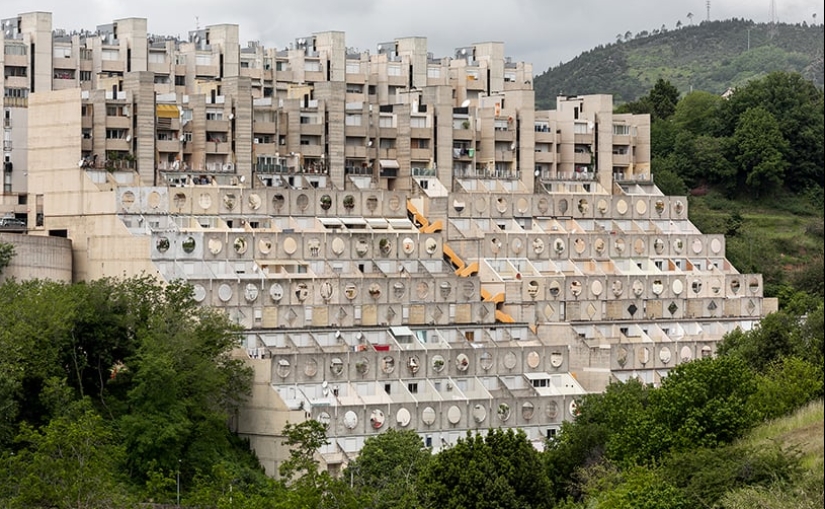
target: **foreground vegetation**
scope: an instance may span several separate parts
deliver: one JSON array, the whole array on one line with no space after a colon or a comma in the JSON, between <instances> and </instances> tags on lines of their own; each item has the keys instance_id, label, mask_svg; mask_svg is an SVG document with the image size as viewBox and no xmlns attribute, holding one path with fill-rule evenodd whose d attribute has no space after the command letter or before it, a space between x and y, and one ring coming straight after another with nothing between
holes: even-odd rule
<instances>
[{"instance_id":1,"label":"foreground vegetation","mask_svg":"<svg viewBox=\"0 0 825 509\"><path fill-rule=\"evenodd\" d=\"M814 402L821 433L823 385L823 304L770 314L757 329L729 334L720 346L719 357L680 364L657 389L635 381L610 385L605 393L583 396L576 421L563 424L560 435L539 452L521 431L496 429L469 434L456 445L432 454L415 432L389 430L366 441L363 451L339 479L318 471L313 454L326 440L324 426L314 420L286 427L285 442L293 452L276 480L266 477L247 445L231 433L232 415L250 389L250 370L229 355L237 343L237 329L222 314L197 306L188 287L175 283L163 287L147 277L76 284L8 281L0 287L0 497L0 506L11 508L122 508L148 502L174 503L203 508L469 508L716 507L734 509L758 501L794 502L796 508L822 504L822 442L815 448L802 426L775 423L746 439L759 424L792 414L809 426L811 418L794 412ZM797 299L810 305L817 299Z\"/></svg>"}]
</instances>

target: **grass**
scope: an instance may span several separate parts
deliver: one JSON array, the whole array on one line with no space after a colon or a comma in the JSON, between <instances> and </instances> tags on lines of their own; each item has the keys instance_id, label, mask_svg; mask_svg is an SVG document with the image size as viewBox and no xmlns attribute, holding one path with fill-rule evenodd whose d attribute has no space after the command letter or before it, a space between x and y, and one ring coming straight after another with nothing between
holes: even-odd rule
<instances>
[{"instance_id":1,"label":"grass","mask_svg":"<svg viewBox=\"0 0 825 509\"><path fill-rule=\"evenodd\" d=\"M817 200L807 200L800 197L783 196L770 200L742 199L730 200L713 191L704 196L690 198L689 218L703 234L726 234L726 257L740 273L758 273L763 275L766 288L776 288L795 283L799 274L804 274L812 265L821 265L823 258L823 209L816 206Z\"/></svg>"},{"instance_id":2,"label":"grass","mask_svg":"<svg viewBox=\"0 0 825 509\"><path fill-rule=\"evenodd\" d=\"M756 447L777 443L785 450L794 450L800 453L801 464L804 470L801 475L789 482L776 482L768 486L752 486L728 492L721 501L721 507L725 509L817 509L825 506L825 476L823 472L823 401L819 400L811 403L788 416L767 423L754 430L745 441L749 444Z\"/></svg>"},{"instance_id":3,"label":"grass","mask_svg":"<svg viewBox=\"0 0 825 509\"><path fill-rule=\"evenodd\" d=\"M771 421L757 428L749 435L748 440L753 445L758 447L771 443L779 443L785 449L791 448L798 449L802 454L803 467L810 469L823 469L823 459L825 455L825 448L822 443L825 431L825 406L822 399L807 405L791 415Z\"/></svg>"}]
</instances>

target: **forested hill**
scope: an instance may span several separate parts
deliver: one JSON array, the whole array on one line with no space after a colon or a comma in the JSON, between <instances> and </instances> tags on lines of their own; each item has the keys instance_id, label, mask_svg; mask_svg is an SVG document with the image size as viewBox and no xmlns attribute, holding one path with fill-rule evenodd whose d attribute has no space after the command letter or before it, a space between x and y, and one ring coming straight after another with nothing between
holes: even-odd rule
<instances>
[{"instance_id":1,"label":"forested hill","mask_svg":"<svg viewBox=\"0 0 825 509\"><path fill-rule=\"evenodd\" d=\"M633 101L645 95L660 78L669 81L683 94L693 90L701 90L720 95L730 87L740 86L754 78L760 78L773 71L793 71L801 74L819 87L823 88L823 25L755 23L744 18L722 21L709 21L668 30L665 26L636 34L629 32L616 34L616 43L599 46L536 77L534 81L537 108L554 109L557 95L612 94L616 105Z\"/></svg>"}]
</instances>

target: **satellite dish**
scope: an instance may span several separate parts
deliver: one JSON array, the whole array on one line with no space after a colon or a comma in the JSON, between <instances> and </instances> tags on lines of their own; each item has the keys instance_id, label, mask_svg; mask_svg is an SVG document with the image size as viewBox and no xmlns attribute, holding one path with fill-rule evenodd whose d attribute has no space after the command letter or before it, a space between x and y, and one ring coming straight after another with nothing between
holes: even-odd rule
<instances>
[{"instance_id":1,"label":"satellite dish","mask_svg":"<svg viewBox=\"0 0 825 509\"><path fill-rule=\"evenodd\" d=\"M469 106L471 102L470 99L466 99L461 103L461 107L467 107Z\"/></svg>"},{"instance_id":2,"label":"satellite dish","mask_svg":"<svg viewBox=\"0 0 825 509\"><path fill-rule=\"evenodd\" d=\"M83 166L85 162L83 159L80 159L78 162L78 167L83 167Z\"/></svg>"},{"instance_id":3,"label":"satellite dish","mask_svg":"<svg viewBox=\"0 0 825 509\"><path fill-rule=\"evenodd\" d=\"M466 48L462 48L464 49L461 49L461 54L466 56L467 52Z\"/></svg>"},{"instance_id":4,"label":"satellite dish","mask_svg":"<svg viewBox=\"0 0 825 509\"><path fill-rule=\"evenodd\" d=\"M325 379L322 383L322 387L325 388L329 387L328 386L328 383Z\"/></svg>"},{"instance_id":5,"label":"satellite dish","mask_svg":"<svg viewBox=\"0 0 825 509\"><path fill-rule=\"evenodd\" d=\"M130 136L132 135L127 135L125 139L127 141L125 142L130 142L132 137Z\"/></svg>"},{"instance_id":6,"label":"satellite dish","mask_svg":"<svg viewBox=\"0 0 825 509\"><path fill-rule=\"evenodd\" d=\"M230 120L233 120L234 118L234 114L230 114L229 117Z\"/></svg>"},{"instance_id":7,"label":"satellite dish","mask_svg":"<svg viewBox=\"0 0 825 509\"><path fill-rule=\"evenodd\" d=\"M536 177L540 176L541 172L540 170L535 170L534 172L534 176Z\"/></svg>"},{"instance_id":8,"label":"satellite dish","mask_svg":"<svg viewBox=\"0 0 825 509\"><path fill-rule=\"evenodd\" d=\"M185 135L181 134L179 137L179 141L183 142L184 140L185 142Z\"/></svg>"},{"instance_id":9,"label":"satellite dish","mask_svg":"<svg viewBox=\"0 0 825 509\"><path fill-rule=\"evenodd\" d=\"M382 45L380 44L377 45L377 50L380 51L382 50Z\"/></svg>"},{"instance_id":10,"label":"satellite dish","mask_svg":"<svg viewBox=\"0 0 825 509\"><path fill-rule=\"evenodd\" d=\"M246 182L245 181L245 176L241 175L239 178L239 181L242 183Z\"/></svg>"},{"instance_id":11,"label":"satellite dish","mask_svg":"<svg viewBox=\"0 0 825 509\"><path fill-rule=\"evenodd\" d=\"M593 129L594 127L594 123L592 122L588 122L588 129Z\"/></svg>"}]
</instances>

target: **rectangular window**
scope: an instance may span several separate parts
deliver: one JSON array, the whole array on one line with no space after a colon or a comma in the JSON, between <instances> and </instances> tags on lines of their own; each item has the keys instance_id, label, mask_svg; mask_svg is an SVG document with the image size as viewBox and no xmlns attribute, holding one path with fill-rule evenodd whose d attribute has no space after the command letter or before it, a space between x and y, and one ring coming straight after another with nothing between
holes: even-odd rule
<instances>
[{"instance_id":1,"label":"rectangular window","mask_svg":"<svg viewBox=\"0 0 825 509\"><path fill-rule=\"evenodd\" d=\"M208 66L212 65L212 55L210 54L200 54L196 55L196 65L199 66Z\"/></svg>"},{"instance_id":2,"label":"rectangular window","mask_svg":"<svg viewBox=\"0 0 825 509\"><path fill-rule=\"evenodd\" d=\"M91 81L92 79L92 72L90 71L86 71L80 70L79 75L80 81Z\"/></svg>"},{"instance_id":3,"label":"rectangular window","mask_svg":"<svg viewBox=\"0 0 825 509\"><path fill-rule=\"evenodd\" d=\"M153 64L164 64L166 61L166 56L165 52L159 52L153 51L148 53L148 63Z\"/></svg>"},{"instance_id":4,"label":"rectangular window","mask_svg":"<svg viewBox=\"0 0 825 509\"><path fill-rule=\"evenodd\" d=\"M320 62L312 60L313 61L305 61L304 64L304 71L307 72L320 72L321 70Z\"/></svg>"},{"instance_id":5,"label":"rectangular window","mask_svg":"<svg viewBox=\"0 0 825 509\"><path fill-rule=\"evenodd\" d=\"M625 136L630 134L630 126L623 124L613 124L613 134L617 136Z\"/></svg>"},{"instance_id":6,"label":"rectangular window","mask_svg":"<svg viewBox=\"0 0 825 509\"><path fill-rule=\"evenodd\" d=\"M347 114L345 117L345 126L362 126L362 115L358 114Z\"/></svg>"},{"instance_id":7,"label":"rectangular window","mask_svg":"<svg viewBox=\"0 0 825 509\"><path fill-rule=\"evenodd\" d=\"M115 61L119 60L119 50L115 49L104 49L101 53L101 59L105 61Z\"/></svg>"},{"instance_id":8,"label":"rectangular window","mask_svg":"<svg viewBox=\"0 0 825 509\"><path fill-rule=\"evenodd\" d=\"M79 52L80 54L80 59L82 60L89 61L93 60L93 49L89 48L80 48Z\"/></svg>"},{"instance_id":9,"label":"rectangular window","mask_svg":"<svg viewBox=\"0 0 825 509\"><path fill-rule=\"evenodd\" d=\"M106 130L106 139L124 139L126 136L126 130L122 129L114 129L110 128Z\"/></svg>"},{"instance_id":10,"label":"rectangular window","mask_svg":"<svg viewBox=\"0 0 825 509\"><path fill-rule=\"evenodd\" d=\"M211 109L206 111L206 120L223 120L223 111L221 110Z\"/></svg>"},{"instance_id":11,"label":"rectangular window","mask_svg":"<svg viewBox=\"0 0 825 509\"><path fill-rule=\"evenodd\" d=\"M411 394L417 394L418 392L418 383L414 382L410 382L412 383L408 383L408 389Z\"/></svg>"},{"instance_id":12,"label":"rectangular window","mask_svg":"<svg viewBox=\"0 0 825 509\"><path fill-rule=\"evenodd\" d=\"M6 66L4 69L4 75L6 78L11 77L27 77L27 68L22 66Z\"/></svg>"},{"instance_id":13,"label":"rectangular window","mask_svg":"<svg viewBox=\"0 0 825 509\"><path fill-rule=\"evenodd\" d=\"M361 72L360 69L360 63L358 62L348 62L346 65L346 73L349 74L357 74Z\"/></svg>"},{"instance_id":14,"label":"rectangular window","mask_svg":"<svg viewBox=\"0 0 825 509\"><path fill-rule=\"evenodd\" d=\"M7 40L4 49L4 54L10 55L25 56L27 53L27 49L25 45L17 44L10 44Z\"/></svg>"},{"instance_id":15,"label":"rectangular window","mask_svg":"<svg viewBox=\"0 0 825 509\"><path fill-rule=\"evenodd\" d=\"M379 119L379 127L382 128L393 128L394 126L394 118L391 116L380 116Z\"/></svg>"},{"instance_id":16,"label":"rectangular window","mask_svg":"<svg viewBox=\"0 0 825 509\"><path fill-rule=\"evenodd\" d=\"M419 138L411 138L411 149L429 149L429 139Z\"/></svg>"},{"instance_id":17,"label":"rectangular window","mask_svg":"<svg viewBox=\"0 0 825 509\"><path fill-rule=\"evenodd\" d=\"M6 87L4 90L4 97L11 98L27 98L28 94L28 89L22 88L12 88Z\"/></svg>"},{"instance_id":18,"label":"rectangular window","mask_svg":"<svg viewBox=\"0 0 825 509\"><path fill-rule=\"evenodd\" d=\"M392 64L388 66L387 71L388 76L402 76L401 67L399 64Z\"/></svg>"},{"instance_id":19,"label":"rectangular window","mask_svg":"<svg viewBox=\"0 0 825 509\"><path fill-rule=\"evenodd\" d=\"M53 57L58 59L63 58L71 58L71 46L56 46L56 44L53 48Z\"/></svg>"},{"instance_id":20,"label":"rectangular window","mask_svg":"<svg viewBox=\"0 0 825 509\"><path fill-rule=\"evenodd\" d=\"M428 67L427 76L429 78L436 78L434 79L440 78L441 73L440 72L440 67L430 66Z\"/></svg>"},{"instance_id":21,"label":"rectangular window","mask_svg":"<svg viewBox=\"0 0 825 509\"><path fill-rule=\"evenodd\" d=\"M587 123L579 122L575 122L574 125L574 134L588 134L589 132Z\"/></svg>"},{"instance_id":22,"label":"rectangular window","mask_svg":"<svg viewBox=\"0 0 825 509\"><path fill-rule=\"evenodd\" d=\"M422 116L410 116L410 128L427 128L427 118Z\"/></svg>"}]
</instances>

